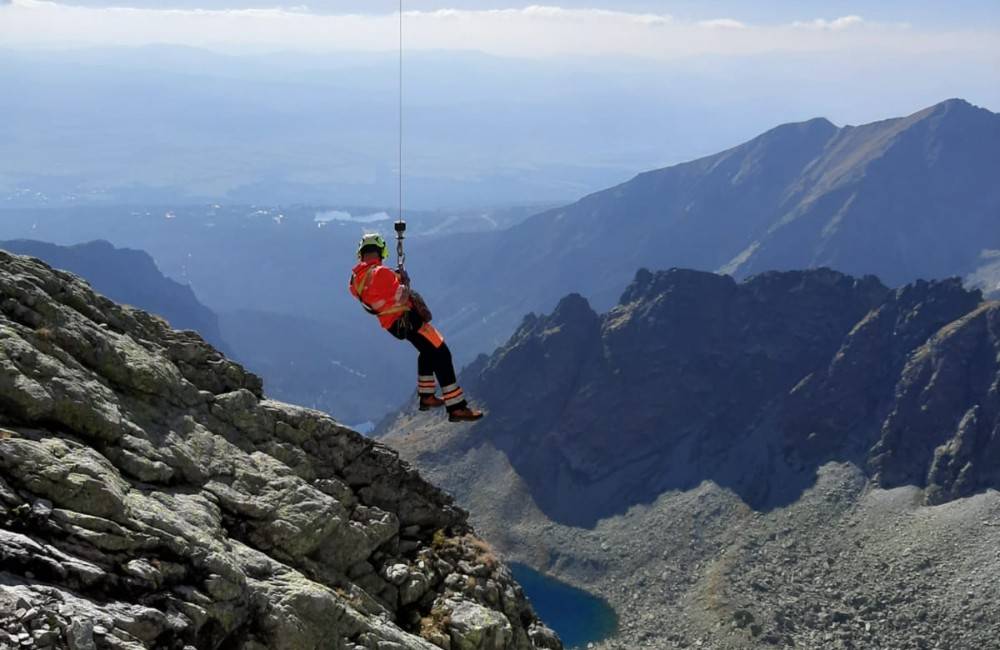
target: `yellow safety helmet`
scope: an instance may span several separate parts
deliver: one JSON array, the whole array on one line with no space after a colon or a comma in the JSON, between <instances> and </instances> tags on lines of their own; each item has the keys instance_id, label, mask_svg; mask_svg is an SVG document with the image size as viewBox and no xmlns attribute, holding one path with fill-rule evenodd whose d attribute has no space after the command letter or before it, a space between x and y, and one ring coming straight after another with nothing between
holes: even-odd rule
<instances>
[{"instance_id":1,"label":"yellow safety helmet","mask_svg":"<svg viewBox=\"0 0 1000 650\"><path fill-rule=\"evenodd\" d=\"M357 256L360 261L362 254L362 250L368 247L378 247L382 260L389 258L389 249L383 237L377 233L364 234L359 243L357 250Z\"/></svg>"}]
</instances>

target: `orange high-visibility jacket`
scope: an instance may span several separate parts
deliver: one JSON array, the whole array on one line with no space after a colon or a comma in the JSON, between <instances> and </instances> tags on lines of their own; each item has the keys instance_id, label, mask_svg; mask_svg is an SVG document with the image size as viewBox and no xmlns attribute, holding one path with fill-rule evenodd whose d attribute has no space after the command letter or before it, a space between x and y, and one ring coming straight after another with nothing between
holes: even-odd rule
<instances>
[{"instance_id":1,"label":"orange high-visibility jacket","mask_svg":"<svg viewBox=\"0 0 1000 650\"><path fill-rule=\"evenodd\" d=\"M355 266L352 272L349 288L352 295L360 300L366 309L377 316L383 328L389 329L402 315L410 309L409 298L405 288L394 271L377 262L362 262Z\"/></svg>"}]
</instances>

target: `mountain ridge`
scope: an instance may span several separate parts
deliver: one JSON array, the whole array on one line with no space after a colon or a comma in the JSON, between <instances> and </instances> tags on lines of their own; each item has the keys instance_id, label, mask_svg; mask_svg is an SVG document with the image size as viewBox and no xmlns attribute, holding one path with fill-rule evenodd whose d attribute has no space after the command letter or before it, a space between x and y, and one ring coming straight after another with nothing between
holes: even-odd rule
<instances>
[{"instance_id":1,"label":"mountain ridge","mask_svg":"<svg viewBox=\"0 0 1000 650\"><path fill-rule=\"evenodd\" d=\"M856 126L837 127L823 118L782 125L718 154L639 174L625 183L588 195L573 204L545 211L499 234L437 242L420 254L455 259L453 266L465 271L427 278L429 295L441 295L457 348L484 349L483 340L500 346L525 312L550 311L562 296L575 291L587 296L600 311L611 307L638 267L678 267L726 273L742 278L768 271L828 267L854 275L874 274L894 288L922 278L938 279L957 275L983 286L990 282L990 251L1000 250L1000 190L994 180L1000 176L1000 115L953 98L907 116Z\"/></svg>"}]
</instances>

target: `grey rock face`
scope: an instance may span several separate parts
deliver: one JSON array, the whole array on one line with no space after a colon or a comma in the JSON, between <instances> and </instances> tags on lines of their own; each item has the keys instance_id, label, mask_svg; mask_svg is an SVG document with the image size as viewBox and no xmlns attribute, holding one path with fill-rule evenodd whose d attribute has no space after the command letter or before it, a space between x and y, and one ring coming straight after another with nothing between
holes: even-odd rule
<instances>
[{"instance_id":1,"label":"grey rock face","mask_svg":"<svg viewBox=\"0 0 1000 650\"><path fill-rule=\"evenodd\" d=\"M893 401L896 383L910 355L942 327L962 317L977 307L981 298L978 293L963 289L959 280L920 281L892 292L884 302L861 319L846 336L828 366L810 374L799 383L782 403L782 426L787 436L785 443L789 452L811 462L824 459L841 452L845 447L853 447L863 454L878 440L881 420L887 415Z\"/></svg>"},{"instance_id":2,"label":"grey rock face","mask_svg":"<svg viewBox=\"0 0 1000 650\"><path fill-rule=\"evenodd\" d=\"M265 399L260 380L217 352L193 332L174 332L159 318L103 299L78 279L34 261L0 252L0 610L0 645L14 638L22 647L119 648L430 648L478 642L479 627L451 625L447 611L478 606L507 633L496 648L551 647L534 642L540 625L506 568L471 534L466 514L388 449L345 428L324 414ZM486 586L492 584L509 597L490 599ZM21 609L32 616L4 617Z\"/></svg>"},{"instance_id":3,"label":"grey rock face","mask_svg":"<svg viewBox=\"0 0 1000 650\"><path fill-rule=\"evenodd\" d=\"M465 602L456 602L451 608L450 618L452 627L452 649L457 650L499 650L508 646L512 637L510 625L506 618L494 611L473 603Z\"/></svg>"},{"instance_id":4,"label":"grey rock face","mask_svg":"<svg viewBox=\"0 0 1000 650\"><path fill-rule=\"evenodd\" d=\"M987 303L959 320L944 327L911 355L897 385L893 407L883 423L880 438L871 453L871 465L883 487L912 483L927 487L927 500L931 503L940 503L969 495L987 488L1000 486L1000 331L1000 303Z\"/></svg>"},{"instance_id":5,"label":"grey rock face","mask_svg":"<svg viewBox=\"0 0 1000 650\"><path fill-rule=\"evenodd\" d=\"M981 307L981 293L964 289L958 279L915 283L891 292L873 277L858 279L825 269L767 273L739 283L726 276L675 269L657 273L641 270L616 307L600 317L578 296L567 296L551 316L529 316L506 345L468 367L463 377L471 392L484 398L491 417L451 442L451 451L470 449L487 440L504 452L547 516L561 523L586 526L675 489L688 490L708 479L733 490L753 508L765 509L793 502L815 479L815 468L832 459L867 465L883 486L910 484L928 488L927 499L938 502L1000 485L995 468L997 426L996 303Z\"/></svg>"},{"instance_id":6,"label":"grey rock face","mask_svg":"<svg viewBox=\"0 0 1000 650\"><path fill-rule=\"evenodd\" d=\"M733 446L771 402L793 388L809 372L827 361L854 324L883 300L889 291L874 278L855 279L829 270L764 274L743 283L711 273L675 269L655 274L641 269L616 307L600 317L580 298L566 298L551 316L529 318L505 346L465 371L463 378L472 393L486 398L491 414L470 438L470 445L485 436L505 452L531 488L537 504L554 520L589 527L600 517L622 512L635 503L650 502L666 490L691 488L707 478L739 488L752 502L756 497L743 488L757 479L746 476L745 457L734 460Z\"/></svg>"}]
</instances>

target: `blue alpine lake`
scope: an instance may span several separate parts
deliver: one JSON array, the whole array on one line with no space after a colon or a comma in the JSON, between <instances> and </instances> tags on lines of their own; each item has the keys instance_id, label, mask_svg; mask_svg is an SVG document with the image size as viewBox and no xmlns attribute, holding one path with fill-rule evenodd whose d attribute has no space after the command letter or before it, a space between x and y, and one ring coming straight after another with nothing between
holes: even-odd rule
<instances>
[{"instance_id":1,"label":"blue alpine lake","mask_svg":"<svg viewBox=\"0 0 1000 650\"><path fill-rule=\"evenodd\" d=\"M516 580L520 583L535 610L543 621L558 633L567 649L586 648L586 643L604 640L616 632L618 621L617 614L604 600L587 592L542 574L523 564L511 563L510 567Z\"/></svg>"}]
</instances>

